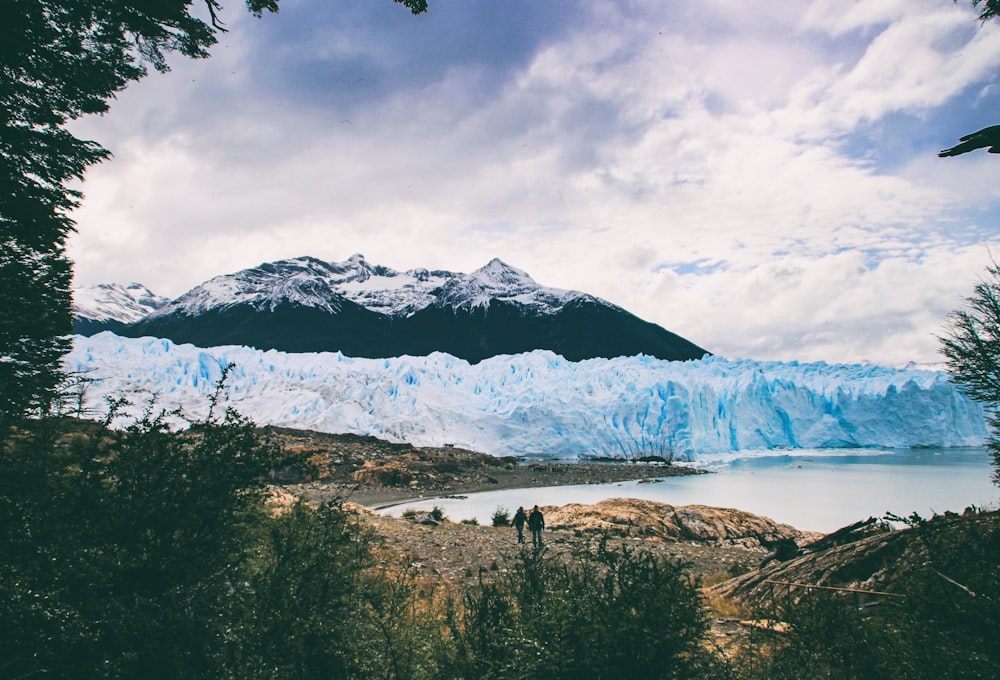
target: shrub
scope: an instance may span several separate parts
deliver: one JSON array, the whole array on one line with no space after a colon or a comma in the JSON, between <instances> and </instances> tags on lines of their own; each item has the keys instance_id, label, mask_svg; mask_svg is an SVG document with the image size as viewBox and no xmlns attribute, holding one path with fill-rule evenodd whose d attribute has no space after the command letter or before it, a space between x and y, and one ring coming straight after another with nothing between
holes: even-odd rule
<instances>
[{"instance_id":1,"label":"shrub","mask_svg":"<svg viewBox=\"0 0 1000 680\"><path fill-rule=\"evenodd\" d=\"M502 506L498 506L492 516L492 527L506 527L510 525L510 518L508 510Z\"/></svg>"},{"instance_id":2,"label":"shrub","mask_svg":"<svg viewBox=\"0 0 1000 680\"><path fill-rule=\"evenodd\" d=\"M181 433L168 430L166 413L147 414L120 431L108 428L116 408L103 424L41 420L16 433L0 432L0 476L7 485L0 507L0 655L9 661L3 672L9 677L62 673L72 667L80 676L136 676L152 672L175 677L197 675L214 666L225 637L233 584L242 582L241 563L263 512L263 487L276 450L248 422L230 410L220 421L210 418ZM58 437L68 427L77 436Z\"/></svg>"},{"instance_id":3,"label":"shrub","mask_svg":"<svg viewBox=\"0 0 1000 680\"><path fill-rule=\"evenodd\" d=\"M436 657L444 655L427 607L417 608L412 581L406 573L378 571L371 554L375 538L336 503L313 508L299 502L277 516L265 511L264 488L270 467L280 456L252 425L233 413L177 433L165 427L166 416L147 414L123 430L110 430L106 424L38 420L19 430L0 429L0 477L6 486L0 497L0 663L3 677L105 677L438 678Z\"/></svg>"},{"instance_id":4,"label":"shrub","mask_svg":"<svg viewBox=\"0 0 1000 680\"><path fill-rule=\"evenodd\" d=\"M571 561L528 550L518 554L512 569L492 582L483 582L466 593L462 615L450 622L456 649L454 676L462 677L519 678L675 678L708 677L714 672L711 659L702 644L707 625L698 585L685 574L683 565L627 548L612 550L602 543L595 552L581 552Z\"/></svg>"},{"instance_id":5,"label":"shrub","mask_svg":"<svg viewBox=\"0 0 1000 680\"><path fill-rule=\"evenodd\" d=\"M789 622L795 634L768 641L769 654L756 654L752 661L760 666L745 677L793 678L814 677L878 679L1000 677L1000 654L993 633L1000 625L1000 536L1000 514L967 511L966 515L924 520L916 516L906 519L914 536L889 581L878 588L901 596L880 598L873 606L861 606L855 595L795 591L796 600L777 602L773 611L759 614Z\"/></svg>"}]
</instances>

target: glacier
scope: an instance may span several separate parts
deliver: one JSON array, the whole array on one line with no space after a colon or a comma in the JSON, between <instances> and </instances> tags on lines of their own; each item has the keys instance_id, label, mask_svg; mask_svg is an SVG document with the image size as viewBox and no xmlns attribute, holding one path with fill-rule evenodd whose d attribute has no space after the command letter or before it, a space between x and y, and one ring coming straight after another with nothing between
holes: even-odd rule
<instances>
[{"instance_id":1,"label":"glacier","mask_svg":"<svg viewBox=\"0 0 1000 680\"><path fill-rule=\"evenodd\" d=\"M159 409L180 409L192 419L206 416L209 396L228 364L234 365L226 380L225 403L259 424L365 435L419 446L453 445L500 456L574 458L597 456L629 458L655 454L696 462L714 454L782 449L956 447L983 446L988 434L983 406L965 397L942 371L865 365L755 361L707 357L699 361L672 362L641 356L571 362L547 351L493 357L474 365L446 354L385 359L350 358L339 353L294 354L235 346L205 349L154 338L129 339L105 332L90 337L74 336L72 350L64 357L65 370L88 378L82 402L89 413L100 414L110 398L125 396L137 411L148 407L151 398Z\"/></svg>"}]
</instances>

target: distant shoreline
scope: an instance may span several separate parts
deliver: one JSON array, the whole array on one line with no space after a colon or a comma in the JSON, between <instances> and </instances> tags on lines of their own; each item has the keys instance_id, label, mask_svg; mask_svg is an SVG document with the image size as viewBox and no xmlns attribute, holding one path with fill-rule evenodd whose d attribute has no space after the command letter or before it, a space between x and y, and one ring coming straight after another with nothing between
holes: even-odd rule
<instances>
[{"instance_id":1,"label":"distant shoreline","mask_svg":"<svg viewBox=\"0 0 1000 680\"><path fill-rule=\"evenodd\" d=\"M464 495L481 492L544 487L611 483L659 479L667 477L707 474L706 470L685 465L653 463L613 462L585 463L544 463L520 464L508 470L491 467L488 471L489 483L459 479L443 488L376 487L355 485L311 483L291 486L289 490L312 501L320 501L337 499L359 504L374 510L382 510L400 505L444 497Z\"/></svg>"}]
</instances>

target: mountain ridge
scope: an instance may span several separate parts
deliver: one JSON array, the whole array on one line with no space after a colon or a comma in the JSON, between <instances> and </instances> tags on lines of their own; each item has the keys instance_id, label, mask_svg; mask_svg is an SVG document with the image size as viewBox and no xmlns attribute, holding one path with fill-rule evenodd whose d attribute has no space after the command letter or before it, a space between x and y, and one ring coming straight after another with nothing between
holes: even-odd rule
<instances>
[{"instance_id":1,"label":"mountain ridge","mask_svg":"<svg viewBox=\"0 0 1000 680\"><path fill-rule=\"evenodd\" d=\"M239 345L290 352L338 351L350 356L377 358L445 352L474 363L496 355L548 349L572 361L644 354L667 360L700 359L709 352L680 336L591 294L542 286L524 272L496 258L469 274L419 268L402 272L370 263L359 253L340 263L307 256L276 261L212 278L137 320L112 330L127 337L153 336L201 346Z\"/></svg>"},{"instance_id":2,"label":"mountain ridge","mask_svg":"<svg viewBox=\"0 0 1000 680\"><path fill-rule=\"evenodd\" d=\"M168 298L155 294L142 284L133 282L127 284L107 283L74 288L72 310L74 321L74 333L89 335L105 330L116 331L129 324L138 321L169 302Z\"/></svg>"}]
</instances>

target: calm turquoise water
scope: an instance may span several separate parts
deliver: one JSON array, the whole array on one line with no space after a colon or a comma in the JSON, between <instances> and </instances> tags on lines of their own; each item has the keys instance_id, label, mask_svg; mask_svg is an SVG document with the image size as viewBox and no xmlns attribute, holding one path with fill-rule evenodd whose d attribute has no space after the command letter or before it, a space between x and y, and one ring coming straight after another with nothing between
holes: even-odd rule
<instances>
[{"instance_id":1,"label":"calm turquoise water","mask_svg":"<svg viewBox=\"0 0 1000 680\"><path fill-rule=\"evenodd\" d=\"M518 506L594 503L606 498L623 497L646 499L676 505L700 504L746 510L806 530L828 532L870 516L882 517L887 511L904 516L914 512L926 516L950 510L959 512L970 505L997 507L1000 503L1000 489L992 483L992 461L984 449L925 449L890 451L797 451L777 456L774 452L719 461L708 467L713 474L668 478L653 484L630 482L602 485L565 486L477 493L463 500L431 498L386 509L385 513L398 515L407 508L428 509L439 505L452 520L474 518L486 525L499 505L513 512Z\"/></svg>"}]
</instances>

